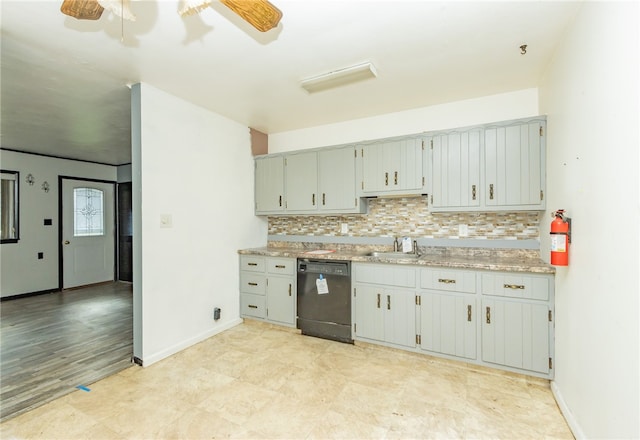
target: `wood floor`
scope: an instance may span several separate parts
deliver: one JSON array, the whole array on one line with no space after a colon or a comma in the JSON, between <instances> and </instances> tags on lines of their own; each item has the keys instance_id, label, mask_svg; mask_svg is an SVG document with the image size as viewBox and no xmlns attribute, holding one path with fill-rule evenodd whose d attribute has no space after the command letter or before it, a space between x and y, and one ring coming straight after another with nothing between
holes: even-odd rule
<instances>
[{"instance_id":1,"label":"wood floor","mask_svg":"<svg viewBox=\"0 0 640 440\"><path fill-rule=\"evenodd\" d=\"M1 303L0 365L1 383L0 408L0 420L6 420L73 391L80 385L87 385L124 369L131 365L133 346L132 303L132 284L116 282L79 289L5 301Z\"/></svg>"}]
</instances>

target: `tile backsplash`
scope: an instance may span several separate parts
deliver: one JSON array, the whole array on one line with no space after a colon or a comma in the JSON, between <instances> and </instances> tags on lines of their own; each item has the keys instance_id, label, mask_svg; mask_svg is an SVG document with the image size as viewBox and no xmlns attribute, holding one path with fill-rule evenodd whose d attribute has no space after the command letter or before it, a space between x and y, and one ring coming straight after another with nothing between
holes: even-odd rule
<instances>
[{"instance_id":1,"label":"tile backsplash","mask_svg":"<svg viewBox=\"0 0 640 440\"><path fill-rule=\"evenodd\" d=\"M269 216L268 221L268 235L275 235L382 237L408 236L416 238L435 238L498 239L527 240L539 238L539 227L541 212L476 212L454 213L432 213L428 210L426 196L417 197L369 199L369 213L361 215L327 216ZM467 225L467 235L462 238L459 234L459 225ZM348 233L341 233L341 224L348 225Z\"/></svg>"}]
</instances>

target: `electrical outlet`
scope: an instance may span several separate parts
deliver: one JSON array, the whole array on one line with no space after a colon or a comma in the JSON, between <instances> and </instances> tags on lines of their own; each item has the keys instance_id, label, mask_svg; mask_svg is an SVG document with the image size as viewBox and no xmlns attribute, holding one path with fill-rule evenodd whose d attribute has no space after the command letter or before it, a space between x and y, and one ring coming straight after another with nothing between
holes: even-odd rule
<instances>
[{"instance_id":1,"label":"electrical outlet","mask_svg":"<svg viewBox=\"0 0 640 440\"><path fill-rule=\"evenodd\" d=\"M221 316L221 309L216 307L215 309L214 307L214 320L219 320Z\"/></svg>"},{"instance_id":2,"label":"electrical outlet","mask_svg":"<svg viewBox=\"0 0 640 440\"><path fill-rule=\"evenodd\" d=\"M347 234L349 232L349 228L347 223L341 223L341 233L343 234Z\"/></svg>"},{"instance_id":3,"label":"electrical outlet","mask_svg":"<svg viewBox=\"0 0 640 440\"><path fill-rule=\"evenodd\" d=\"M37 257L39 259L43 259L44 257L43 252L38 252Z\"/></svg>"},{"instance_id":4,"label":"electrical outlet","mask_svg":"<svg viewBox=\"0 0 640 440\"><path fill-rule=\"evenodd\" d=\"M466 224L459 224L459 234L457 234L461 237L465 237L468 236L468 225Z\"/></svg>"}]
</instances>

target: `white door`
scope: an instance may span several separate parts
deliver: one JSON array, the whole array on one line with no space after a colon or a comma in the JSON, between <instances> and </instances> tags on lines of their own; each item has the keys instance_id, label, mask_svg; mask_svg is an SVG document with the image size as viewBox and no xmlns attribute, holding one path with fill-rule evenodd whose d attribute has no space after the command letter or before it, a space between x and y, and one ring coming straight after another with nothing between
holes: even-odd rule
<instances>
[{"instance_id":1,"label":"white door","mask_svg":"<svg viewBox=\"0 0 640 440\"><path fill-rule=\"evenodd\" d=\"M102 282L114 280L115 248L114 184L62 178L62 241L63 289Z\"/></svg>"}]
</instances>

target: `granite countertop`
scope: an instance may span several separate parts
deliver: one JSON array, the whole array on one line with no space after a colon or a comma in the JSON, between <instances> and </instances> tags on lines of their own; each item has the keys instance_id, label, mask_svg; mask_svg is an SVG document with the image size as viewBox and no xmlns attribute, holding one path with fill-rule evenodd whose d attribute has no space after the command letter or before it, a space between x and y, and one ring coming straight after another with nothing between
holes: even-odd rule
<instances>
[{"instance_id":1,"label":"granite countertop","mask_svg":"<svg viewBox=\"0 0 640 440\"><path fill-rule=\"evenodd\" d=\"M424 266L446 268L471 269L549 274L555 274L555 268L540 259L537 251L514 249L462 248L419 248L419 258L412 257L404 258L399 256L387 257L381 256L377 257L366 255L373 251L389 252L389 249L372 246L358 246L330 245L320 246L316 243L312 244L298 243L286 243L286 245L270 245L266 247L241 250L237 252L242 255L258 255L262 256L332 260Z\"/></svg>"}]
</instances>

